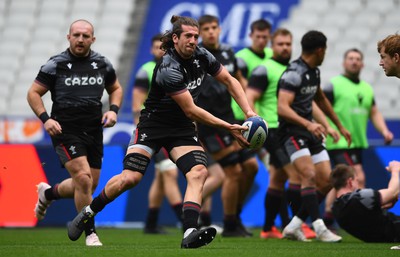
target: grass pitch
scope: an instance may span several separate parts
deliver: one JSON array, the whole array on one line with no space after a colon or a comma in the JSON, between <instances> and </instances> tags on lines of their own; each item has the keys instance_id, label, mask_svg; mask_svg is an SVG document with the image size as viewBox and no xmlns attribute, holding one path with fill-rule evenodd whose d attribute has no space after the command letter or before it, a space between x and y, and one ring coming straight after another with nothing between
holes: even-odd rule
<instances>
[{"instance_id":1,"label":"grass pitch","mask_svg":"<svg viewBox=\"0 0 400 257\"><path fill-rule=\"evenodd\" d=\"M196 249L180 249L181 235L180 229L168 228L169 235L148 235L137 229L121 229L99 228L98 233L104 246L100 247L86 247L83 235L78 241L73 242L68 239L66 228L43 228L21 229L1 228L0 233L0 256L8 257L21 256L59 257L64 256L91 256L100 257L104 256L115 257L151 256L170 257L180 256L201 257L232 257L237 256L244 257L263 256L284 257L288 256L305 257L322 257L331 256L344 257L348 256L355 257L364 257L399 256L400 251L389 250L393 244L366 244L346 234L340 233L345 239L340 243L323 243L316 241L306 243L275 239L261 240L258 236L261 229L253 229L254 234L253 238L224 238L218 235L210 245Z\"/></svg>"}]
</instances>

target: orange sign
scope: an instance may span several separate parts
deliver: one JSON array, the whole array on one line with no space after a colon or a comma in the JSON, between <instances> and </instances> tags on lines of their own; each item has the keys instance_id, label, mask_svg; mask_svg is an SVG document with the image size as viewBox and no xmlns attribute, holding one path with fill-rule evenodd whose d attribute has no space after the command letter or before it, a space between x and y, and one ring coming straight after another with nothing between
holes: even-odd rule
<instances>
[{"instance_id":1,"label":"orange sign","mask_svg":"<svg viewBox=\"0 0 400 257\"><path fill-rule=\"evenodd\" d=\"M0 227L31 227L36 225L37 221L34 215L34 209L37 199L36 185L40 182L48 182L34 146L32 145L0 145Z\"/></svg>"},{"instance_id":2,"label":"orange sign","mask_svg":"<svg viewBox=\"0 0 400 257\"><path fill-rule=\"evenodd\" d=\"M34 143L39 141L43 139L44 135L44 131L42 128L42 124L40 120L36 119L21 119L13 118L15 119L0 118L0 143Z\"/></svg>"}]
</instances>

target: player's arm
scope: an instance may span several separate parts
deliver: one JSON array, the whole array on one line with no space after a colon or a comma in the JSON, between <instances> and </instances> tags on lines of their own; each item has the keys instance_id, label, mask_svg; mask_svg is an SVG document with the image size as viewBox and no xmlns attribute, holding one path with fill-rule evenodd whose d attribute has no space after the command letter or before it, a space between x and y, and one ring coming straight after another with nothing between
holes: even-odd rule
<instances>
[{"instance_id":1,"label":"player's arm","mask_svg":"<svg viewBox=\"0 0 400 257\"><path fill-rule=\"evenodd\" d=\"M134 119L135 124L138 124L140 116L140 113L143 107L143 105L148 96L148 93L150 89L150 85L151 83L149 80L149 75L146 69L145 70L142 66L138 71L135 77L135 81L134 86L132 92L132 111Z\"/></svg>"},{"instance_id":2,"label":"player's arm","mask_svg":"<svg viewBox=\"0 0 400 257\"><path fill-rule=\"evenodd\" d=\"M380 112L375 104L373 104L370 114L370 118L374 126L381 134L384 138L385 142L385 144L389 144L391 143L393 139L393 135L391 131L388 128L382 114Z\"/></svg>"},{"instance_id":3,"label":"player's arm","mask_svg":"<svg viewBox=\"0 0 400 257\"><path fill-rule=\"evenodd\" d=\"M225 121L214 116L210 113L199 107L195 104L191 95L188 90L186 90L180 93L171 95L171 97L180 107L188 118L194 121L202 123L210 126L222 128L228 130L238 141L240 145L247 148L250 144L246 140L241 133L243 130L247 130L247 127L242 126L237 124L231 124Z\"/></svg>"},{"instance_id":4,"label":"player's arm","mask_svg":"<svg viewBox=\"0 0 400 257\"><path fill-rule=\"evenodd\" d=\"M335 129L331 127L325 115L315 102L316 101L313 101L312 106L313 113L312 113L314 120L324 126L328 135L332 136L332 139L333 137L335 144L340 138L340 134Z\"/></svg>"},{"instance_id":5,"label":"player's arm","mask_svg":"<svg viewBox=\"0 0 400 257\"><path fill-rule=\"evenodd\" d=\"M326 97L321 88L318 88L314 98L315 101L320 108L332 121L336 126L340 132L345 138L348 144L349 147L351 143L351 135L349 131L345 128L344 128L335 112L334 111L329 101Z\"/></svg>"},{"instance_id":6,"label":"player's arm","mask_svg":"<svg viewBox=\"0 0 400 257\"><path fill-rule=\"evenodd\" d=\"M33 111L38 117L44 112L46 112L42 98L42 97L48 90L47 88L35 82L33 82L33 83L28 91L27 96L27 100L30 106Z\"/></svg>"},{"instance_id":7,"label":"player's arm","mask_svg":"<svg viewBox=\"0 0 400 257\"><path fill-rule=\"evenodd\" d=\"M142 106L145 101L147 97L147 92L144 88L138 87L135 86L132 92L132 111L134 116L134 120L135 124L138 124L140 115L140 112L142 108Z\"/></svg>"},{"instance_id":8,"label":"player's arm","mask_svg":"<svg viewBox=\"0 0 400 257\"><path fill-rule=\"evenodd\" d=\"M248 100L249 104L252 109L255 109L255 103L261 96L261 92L253 88L249 87L248 87L246 91L246 96Z\"/></svg>"},{"instance_id":9,"label":"player's arm","mask_svg":"<svg viewBox=\"0 0 400 257\"><path fill-rule=\"evenodd\" d=\"M231 95L241 108L247 118L251 117L256 115L256 114L250 106L247 100L246 95L242 87L238 81L237 79L230 75L226 68L222 67L222 69L215 77L219 82L224 84L227 88Z\"/></svg>"},{"instance_id":10,"label":"player's arm","mask_svg":"<svg viewBox=\"0 0 400 257\"><path fill-rule=\"evenodd\" d=\"M289 122L296 124L305 128L316 136L320 137L325 134L325 129L321 124L312 122L302 117L295 112L291 107L291 105L295 97L295 92L283 89L280 89L278 95L278 115Z\"/></svg>"},{"instance_id":11,"label":"player's arm","mask_svg":"<svg viewBox=\"0 0 400 257\"><path fill-rule=\"evenodd\" d=\"M45 130L49 133L50 136L54 136L54 135L62 133L62 129L59 123L56 121L50 118L44 106L43 102L42 97L48 90L45 86L41 85L36 82L33 82L33 83L28 91L27 96L27 100L31 108L36 115L40 118L44 125Z\"/></svg>"},{"instance_id":12,"label":"player's arm","mask_svg":"<svg viewBox=\"0 0 400 257\"><path fill-rule=\"evenodd\" d=\"M248 84L248 80L244 77L240 69L239 69L235 72L234 76L239 82L241 85L244 91L246 92Z\"/></svg>"},{"instance_id":13,"label":"player's arm","mask_svg":"<svg viewBox=\"0 0 400 257\"><path fill-rule=\"evenodd\" d=\"M106 87L107 93L109 94L109 98L110 110L104 113L102 119L102 123L104 127L111 127L115 125L117 121L117 114L122 102L123 90L117 78L114 83L110 86Z\"/></svg>"},{"instance_id":14,"label":"player's arm","mask_svg":"<svg viewBox=\"0 0 400 257\"><path fill-rule=\"evenodd\" d=\"M268 78L268 74L266 69L264 66L260 65L255 68L252 72L249 78L248 83L248 87L246 91L246 96L250 105L253 110L255 110L255 102L259 99L260 99L262 95L267 89L269 83Z\"/></svg>"},{"instance_id":15,"label":"player's arm","mask_svg":"<svg viewBox=\"0 0 400 257\"><path fill-rule=\"evenodd\" d=\"M391 174L391 178L388 184L388 188L379 190L379 191L381 195L381 205L384 209L390 207L398 200L399 188L400 185L399 180L400 162L396 161L391 161L388 166L387 169Z\"/></svg>"}]
</instances>

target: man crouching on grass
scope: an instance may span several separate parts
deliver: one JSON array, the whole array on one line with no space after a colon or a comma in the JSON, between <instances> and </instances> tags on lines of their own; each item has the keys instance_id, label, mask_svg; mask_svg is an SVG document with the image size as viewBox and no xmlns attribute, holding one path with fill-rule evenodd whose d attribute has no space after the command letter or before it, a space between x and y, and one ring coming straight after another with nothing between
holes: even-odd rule
<instances>
[{"instance_id":1,"label":"man crouching on grass","mask_svg":"<svg viewBox=\"0 0 400 257\"><path fill-rule=\"evenodd\" d=\"M333 186L336 190L336 199L333 205L333 212L334 216L341 228L353 236L365 242L400 242L400 217L386 210L393 206L398 199L399 189L399 178L400 162L396 161L391 161L386 169L392 174L387 188L378 190L370 189L359 189L355 170L350 166L342 164L337 165L331 174L331 181ZM390 249L400 249L400 246L395 246Z\"/></svg>"}]
</instances>

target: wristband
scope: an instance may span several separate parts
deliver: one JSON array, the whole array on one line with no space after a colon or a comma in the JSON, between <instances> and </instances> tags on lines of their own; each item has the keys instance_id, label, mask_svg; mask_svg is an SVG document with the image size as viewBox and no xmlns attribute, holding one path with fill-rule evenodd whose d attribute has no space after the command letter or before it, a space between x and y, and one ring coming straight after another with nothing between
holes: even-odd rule
<instances>
[{"instance_id":1,"label":"wristband","mask_svg":"<svg viewBox=\"0 0 400 257\"><path fill-rule=\"evenodd\" d=\"M115 112L117 114L118 114L119 108L117 105L113 104L111 106L110 104L110 109L108 110Z\"/></svg>"},{"instance_id":2,"label":"wristband","mask_svg":"<svg viewBox=\"0 0 400 257\"><path fill-rule=\"evenodd\" d=\"M50 119L49 114L48 116L47 112L44 112L39 115L39 119L41 120L43 124L48 120Z\"/></svg>"}]
</instances>

